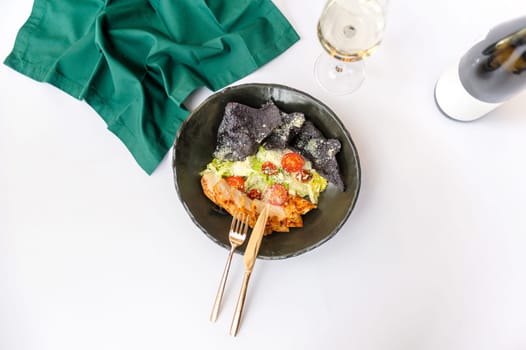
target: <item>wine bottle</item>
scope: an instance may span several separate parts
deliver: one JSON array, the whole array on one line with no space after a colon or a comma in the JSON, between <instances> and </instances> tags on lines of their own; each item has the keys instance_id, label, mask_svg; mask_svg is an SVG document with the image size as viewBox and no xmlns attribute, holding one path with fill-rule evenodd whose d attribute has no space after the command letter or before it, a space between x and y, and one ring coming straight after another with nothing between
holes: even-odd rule
<instances>
[{"instance_id":1,"label":"wine bottle","mask_svg":"<svg viewBox=\"0 0 526 350\"><path fill-rule=\"evenodd\" d=\"M512 97L526 87L526 16L502 23L490 30L486 37L466 52L454 66L444 72L435 86L435 100L439 108L446 116L459 121L471 121L480 118Z\"/></svg>"}]
</instances>

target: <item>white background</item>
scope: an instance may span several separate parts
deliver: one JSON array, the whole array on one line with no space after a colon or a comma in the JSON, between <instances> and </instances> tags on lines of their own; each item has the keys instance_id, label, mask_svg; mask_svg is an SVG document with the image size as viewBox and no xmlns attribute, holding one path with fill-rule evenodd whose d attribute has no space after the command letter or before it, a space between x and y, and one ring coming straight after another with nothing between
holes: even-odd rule
<instances>
[{"instance_id":1,"label":"white background","mask_svg":"<svg viewBox=\"0 0 526 350\"><path fill-rule=\"evenodd\" d=\"M2 65L0 69L0 350L270 349L449 350L526 350L526 105L523 94L474 123L459 123L443 117L433 101L433 87L441 72L496 23L519 16L525 8L522 0L481 1L477 0L391 1L385 43L367 62L367 78L360 91L345 97L332 96L317 86L312 76L313 64L321 49L316 40L315 26L323 1L275 0L302 38L281 56L237 83L256 82L279 83L298 88L324 101L340 116L356 143L361 160L363 180L357 206L342 230L331 240L312 252L284 261L258 261L249 288L247 305L238 338L229 337L228 330L243 271L240 255L235 255L220 319L212 325L208 317L227 252L210 241L189 219L175 192L169 153L152 177L145 174L90 106L47 84L38 83ZM0 58L5 58L11 50L17 32L28 17L33 2L27 0L3 0L0 15ZM212 92L202 89L188 102L192 109Z\"/></svg>"}]
</instances>

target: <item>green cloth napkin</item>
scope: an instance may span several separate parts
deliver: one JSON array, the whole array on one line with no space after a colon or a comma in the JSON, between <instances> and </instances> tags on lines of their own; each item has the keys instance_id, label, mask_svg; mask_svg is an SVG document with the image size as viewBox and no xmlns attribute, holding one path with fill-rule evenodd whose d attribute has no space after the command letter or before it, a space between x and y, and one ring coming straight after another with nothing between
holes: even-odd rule
<instances>
[{"instance_id":1,"label":"green cloth napkin","mask_svg":"<svg viewBox=\"0 0 526 350\"><path fill-rule=\"evenodd\" d=\"M178 128L189 113L182 104L196 88L207 87L215 91L247 75L282 53L300 38L297 33L270 0L47 0L35 0L30 17L20 30L12 51L4 63L21 73L38 81L49 83L78 99L85 100L105 121L109 130L121 139L139 164L148 174L152 173L172 145Z\"/></svg>"}]
</instances>

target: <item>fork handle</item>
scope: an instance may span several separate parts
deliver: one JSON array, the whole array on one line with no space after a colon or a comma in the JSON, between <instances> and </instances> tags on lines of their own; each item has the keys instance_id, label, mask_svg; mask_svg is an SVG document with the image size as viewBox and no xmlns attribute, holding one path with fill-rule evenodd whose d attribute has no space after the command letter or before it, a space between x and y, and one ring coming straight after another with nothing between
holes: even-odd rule
<instances>
[{"instance_id":1,"label":"fork handle","mask_svg":"<svg viewBox=\"0 0 526 350\"><path fill-rule=\"evenodd\" d=\"M216 295L212 311L210 317L210 322L216 322L223 296L226 283L235 247L231 247L224 269Z\"/></svg>"},{"instance_id":2,"label":"fork handle","mask_svg":"<svg viewBox=\"0 0 526 350\"><path fill-rule=\"evenodd\" d=\"M249 280L251 275L251 271L246 271L243 280L238 300L232 321L230 331L230 336L236 336L238 331L242 314L244 307L247 290Z\"/></svg>"}]
</instances>

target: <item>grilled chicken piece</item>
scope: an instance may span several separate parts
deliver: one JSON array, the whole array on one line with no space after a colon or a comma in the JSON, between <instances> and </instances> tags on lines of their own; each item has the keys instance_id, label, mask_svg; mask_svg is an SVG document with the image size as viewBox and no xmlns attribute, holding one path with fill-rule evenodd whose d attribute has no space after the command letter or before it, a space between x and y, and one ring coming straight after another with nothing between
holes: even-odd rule
<instances>
[{"instance_id":1,"label":"grilled chicken piece","mask_svg":"<svg viewBox=\"0 0 526 350\"><path fill-rule=\"evenodd\" d=\"M201 179L201 184L205 195L213 202L217 205L223 208L232 215L237 212L248 214L250 227L254 226L259 214L267 203L257 199L250 199L245 193L234 188L227 183L223 178L212 173L204 173ZM299 196L290 196L283 206L270 205L269 215L265 231L265 235L272 233L273 231L280 232L289 232L289 227L303 227L303 222L302 215L317 207L313 203Z\"/></svg>"}]
</instances>

